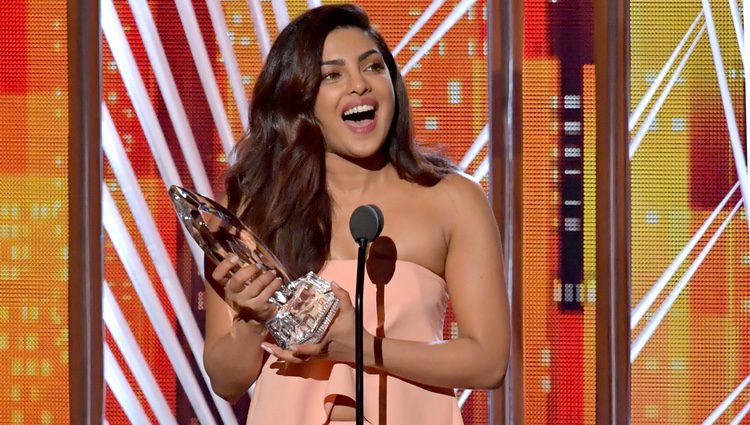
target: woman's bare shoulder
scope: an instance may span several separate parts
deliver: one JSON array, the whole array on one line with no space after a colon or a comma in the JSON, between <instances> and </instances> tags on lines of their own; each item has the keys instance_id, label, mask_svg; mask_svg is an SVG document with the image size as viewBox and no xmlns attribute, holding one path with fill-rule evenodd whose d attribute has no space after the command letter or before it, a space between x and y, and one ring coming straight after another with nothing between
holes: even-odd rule
<instances>
[{"instance_id":1,"label":"woman's bare shoulder","mask_svg":"<svg viewBox=\"0 0 750 425\"><path fill-rule=\"evenodd\" d=\"M468 228L484 227L495 223L489 202L485 191L480 184L464 173L455 172L446 176L433 188L434 192L430 199L434 206L433 211L437 212L449 242L456 231L463 232Z\"/></svg>"},{"instance_id":2,"label":"woman's bare shoulder","mask_svg":"<svg viewBox=\"0 0 750 425\"><path fill-rule=\"evenodd\" d=\"M442 179L433 189L433 196L440 200L441 205L462 209L469 206L477 206L477 203L483 204L487 204L487 196L482 186L465 173L457 172L453 172Z\"/></svg>"}]
</instances>

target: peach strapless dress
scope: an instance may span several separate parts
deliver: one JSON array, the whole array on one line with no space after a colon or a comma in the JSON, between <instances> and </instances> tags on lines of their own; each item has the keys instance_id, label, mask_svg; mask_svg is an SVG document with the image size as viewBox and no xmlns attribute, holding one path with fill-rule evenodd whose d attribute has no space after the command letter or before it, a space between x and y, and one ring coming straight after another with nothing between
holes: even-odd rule
<instances>
[{"instance_id":1,"label":"peach strapless dress","mask_svg":"<svg viewBox=\"0 0 750 425\"><path fill-rule=\"evenodd\" d=\"M406 261L397 262L369 268L366 274L364 298L364 325L368 332L388 338L429 342L442 341L443 321L448 299L445 281L425 267ZM287 364L272 356L264 364L252 398L247 423L251 425L279 424L284 425L327 425L336 396L355 399L355 370L353 366L321 360L312 360L300 365ZM424 386L376 371L365 370L364 383L364 414L366 422L375 425L463 425L454 390ZM354 297L356 273L356 260L330 260L319 274L326 279L336 282Z\"/></svg>"}]
</instances>

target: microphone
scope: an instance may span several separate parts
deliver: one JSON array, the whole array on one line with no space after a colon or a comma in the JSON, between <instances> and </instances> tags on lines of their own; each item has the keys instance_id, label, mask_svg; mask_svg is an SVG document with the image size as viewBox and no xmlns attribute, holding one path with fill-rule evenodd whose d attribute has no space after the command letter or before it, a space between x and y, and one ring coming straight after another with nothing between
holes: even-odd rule
<instances>
[{"instance_id":1,"label":"microphone","mask_svg":"<svg viewBox=\"0 0 750 425\"><path fill-rule=\"evenodd\" d=\"M369 204L357 207L351 216L349 224L351 234L355 241L360 245L362 238L367 243L374 241L380 234L383 228L383 215L381 210L377 206Z\"/></svg>"},{"instance_id":2,"label":"microphone","mask_svg":"<svg viewBox=\"0 0 750 425\"><path fill-rule=\"evenodd\" d=\"M369 204L357 207L350 217L349 227L353 238L358 245L358 254L355 299L355 356L356 378L356 425L364 425L363 369L364 365L363 354L363 312L362 303L364 288L364 276L367 244L375 240L380 234L383 228L384 221L382 212L377 206Z\"/></svg>"}]
</instances>

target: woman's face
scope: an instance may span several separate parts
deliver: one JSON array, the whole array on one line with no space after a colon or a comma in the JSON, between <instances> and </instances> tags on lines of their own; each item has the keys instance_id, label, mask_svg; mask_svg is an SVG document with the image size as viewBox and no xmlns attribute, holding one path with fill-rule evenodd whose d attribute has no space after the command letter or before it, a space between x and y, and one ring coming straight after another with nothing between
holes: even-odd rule
<instances>
[{"instance_id":1,"label":"woman's face","mask_svg":"<svg viewBox=\"0 0 750 425\"><path fill-rule=\"evenodd\" d=\"M374 40L361 29L348 27L337 29L329 33L324 43L321 64L322 81L314 104L314 114L322 130L328 152L351 158L368 158L378 153L382 147L391 125L394 113L395 98L392 81L382 56Z\"/></svg>"}]
</instances>

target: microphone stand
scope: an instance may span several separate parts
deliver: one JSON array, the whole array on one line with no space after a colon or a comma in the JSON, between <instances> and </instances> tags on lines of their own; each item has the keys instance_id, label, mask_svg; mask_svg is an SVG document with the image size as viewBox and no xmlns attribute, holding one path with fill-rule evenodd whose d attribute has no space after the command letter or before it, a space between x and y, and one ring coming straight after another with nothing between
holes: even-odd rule
<instances>
[{"instance_id":1,"label":"microphone stand","mask_svg":"<svg viewBox=\"0 0 750 425\"><path fill-rule=\"evenodd\" d=\"M358 252L355 298L355 355L356 377L356 425L364 425L364 399L363 380L364 376L363 335L363 306L364 276L366 260L366 250L368 242L365 238L359 238L357 241L359 247Z\"/></svg>"},{"instance_id":2,"label":"microphone stand","mask_svg":"<svg viewBox=\"0 0 750 425\"><path fill-rule=\"evenodd\" d=\"M379 236L383 228L383 213L376 205L363 205L356 208L352 214L349 225L353 238L358 246L358 253L355 298L355 357L356 379L356 425L364 425L364 366L363 343L363 305L364 277L366 262L366 251L367 245Z\"/></svg>"}]
</instances>

